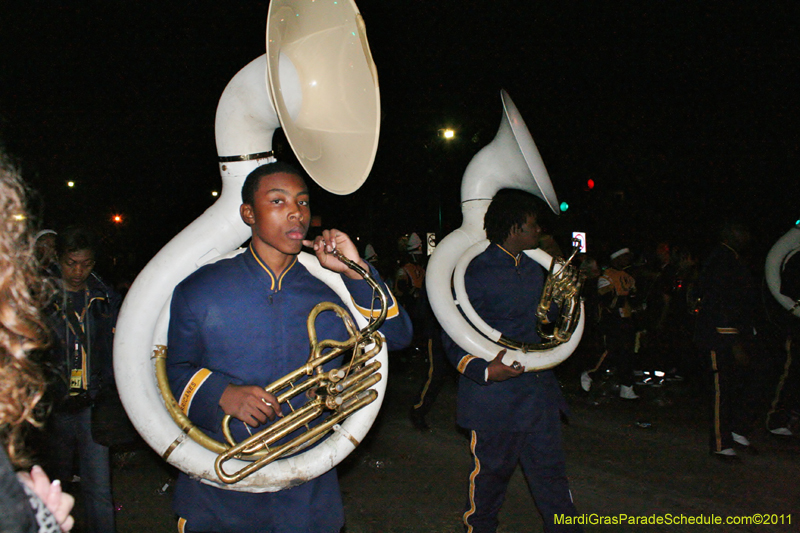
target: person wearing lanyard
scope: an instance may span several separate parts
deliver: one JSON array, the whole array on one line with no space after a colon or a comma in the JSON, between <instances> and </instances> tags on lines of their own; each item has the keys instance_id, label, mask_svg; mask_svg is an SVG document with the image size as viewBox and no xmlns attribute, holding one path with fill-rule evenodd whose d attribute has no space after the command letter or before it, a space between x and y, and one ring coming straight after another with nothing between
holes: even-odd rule
<instances>
[{"instance_id":1,"label":"person wearing lanyard","mask_svg":"<svg viewBox=\"0 0 800 533\"><path fill-rule=\"evenodd\" d=\"M51 330L52 342L50 350L51 363L57 370L58 376L50 386L53 404L49 439L54 445L48 454L53 474L63 480L73 479L72 464L77 464L84 504L86 531L112 533L115 529L110 477L109 448L94 441L92 433L92 409L99 392L113 386L112 352L114 327L121 302L119 296L94 273L96 250L95 237L87 228L71 227L57 234L57 249L60 278L54 280L59 290L46 312Z\"/></svg>"}]
</instances>

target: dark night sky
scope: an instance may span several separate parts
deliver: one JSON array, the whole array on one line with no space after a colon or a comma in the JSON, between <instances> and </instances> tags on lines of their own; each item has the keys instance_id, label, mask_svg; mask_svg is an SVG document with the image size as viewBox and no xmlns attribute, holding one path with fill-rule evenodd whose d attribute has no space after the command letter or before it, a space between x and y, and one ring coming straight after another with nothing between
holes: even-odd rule
<instances>
[{"instance_id":1,"label":"dark night sky","mask_svg":"<svg viewBox=\"0 0 800 533\"><path fill-rule=\"evenodd\" d=\"M570 210L551 226L558 239L577 229L605 239L625 227L625 239L641 247L663 237L702 240L712 232L712 223L728 213L743 213L767 247L800 216L800 181L796 176L800 138L797 111L800 7L794 2L515 2L363 0L359 3L380 77L383 119L380 145L373 172L362 190L346 198L315 192L314 207L325 223L378 242L406 231L437 231L439 207L445 232L459 225L458 186L467 163L495 135L502 112L499 91L506 89L522 113L543 157L560 199L570 203ZM217 101L229 79L245 64L263 53L267 1L211 2L32 2L4 8L0 28L4 54L0 62L0 136L30 182L40 193L44 225L57 227L78 219L102 229L114 245L136 250L127 261L138 267L213 202L209 191L219 187L213 124ZM436 137L438 128L455 127L459 138L448 145ZM107 221L113 212L124 212L127 224L116 229ZM593 191L582 190L587 177L598 183ZM64 186L69 178L79 183L73 191Z\"/></svg>"}]
</instances>

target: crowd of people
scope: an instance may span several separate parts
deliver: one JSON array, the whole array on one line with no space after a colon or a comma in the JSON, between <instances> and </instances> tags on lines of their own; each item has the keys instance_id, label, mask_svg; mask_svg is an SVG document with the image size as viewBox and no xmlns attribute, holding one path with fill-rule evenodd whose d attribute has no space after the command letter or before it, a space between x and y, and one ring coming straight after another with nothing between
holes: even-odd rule
<instances>
[{"instance_id":1,"label":"crowd of people","mask_svg":"<svg viewBox=\"0 0 800 533\"><path fill-rule=\"evenodd\" d=\"M606 247L602 255L578 254L576 258L583 280L581 292L586 321L583 339L570 366L579 365L578 386L594 404L597 395L612 392L625 402L642 401L642 390L679 385L705 403L709 413L709 454L723 463L741 463L740 453L758 454L749 437L761 427L779 439L795 436L800 415L800 372L793 358L792 339L798 335L797 319L779 308L756 273L763 272L763 259L752 253L748 228L736 221L722 223L714 249L699 250L684 242L662 240L638 251L627 243ZM413 234L398 239L399 257L390 268L393 290L410 313L416 333L412 349L426 357L428 368L410 413L411 424L421 432L431 429L427 417L445 381L460 372L459 399L464 385L482 381L466 379L464 353L444 334L430 308L424 282L426 256L415 246L420 240ZM783 293L797 300L800 259L790 256L784 267ZM536 245L562 260L565 256L550 235L541 235ZM473 398L458 404L459 425L471 427L461 419L471 406L482 404ZM485 308L478 313L488 321L493 312ZM507 304L510 294L497 300ZM370 244L371 259L378 257Z\"/></svg>"},{"instance_id":2,"label":"crowd of people","mask_svg":"<svg viewBox=\"0 0 800 533\"><path fill-rule=\"evenodd\" d=\"M638 254L626 246L614 249L604 258L582 257L581 268L586 278L583 291L588 324L578 357L584 366L580 375L580 387L590 395L597 379L607 380L610 374L622 400L639 400L642 387L659 387L671 382L688 382L694 392L705 397L709 412L710 454L726 463L742 462L736 450L757 453L747 436L761 426L777 437L792 437L800 410L798 399L798 368L792 360L791 339L797 335L796 319L779 307L755 272L763 271L764 259L751 253L751 233L743 223L729 220L721 225L717 246L705 251L696 251L684 244L663 241ZM790 256L784 266L783 293L793 295L796 274L792 272L798 260Z\"/></svg>"},{"instance_id":3,"label":"crowd of people","mask_svg":"<svg viewBox=\"0 0 800 533\"><path fill-rule=\"evenodd\" d=\"M296 260L303 246L312 249L323 267L340 275L358 307L369 317L373 290L333 254L334 250L371 271L390 292L388 319L382 330L392 351L413 350L427 358L428 370L410 410L410 422L420 432L431 429L427 417L448 376L458 376L456 423L468 433L474 469L465 477L464 529L470 532L495 532L506 488L518 464L522 469L547 531L580 531L578 524L557 524L554 516L577 516L567 479L560 424L570 413L557 376L552 370L528 371L519 363L504 360L505 348L489 361L468 353L442 329L432 311L425 284L426 251L417 233L402 236L388 268L382 267L374 246L368 244L362 256L348 235L333 228L307 239L311 216L306 185L299 170L280 162L258 167L244 182L240 215L253 234L247 249L237 256L199 269L176 287L170 313L168 373L173 394L190 420L220 441L220 418L226 414L242 422L236 429L240 437L293 411L263 387L306 362L305 333L299 320L318 302L339 299ZM138 438L122 412L113 372L113 335L122 297L93 270L100 252L95 233L81 226L36 231L25 209L25 191L17 172L3 161L0 171L3 204L0 243L0 349L1 434L0 483L3 487L0 531L69 531L73 526L71 492L80 491L85 531L115 532L110 451ZM696 386L709 402L709 454L725 463L741 462L739 452L758 453L749 438L759 423L778 438L793 438L800 412L797 365L791 360L799 324L770 299L746 262L750 233L736 222L725 224L715 249L699 252L679 243L660 242L641 253L625 242L597 256L578 255L586 327L575 359L581 367L574 384L590 396L610 381L621 402L642 401L642 389L682 381ZM548 273L523 252L540 246L556 257L564 257L556 241L539 228L537 198L521 191L501 190L491 202L484 221L490 246L467 267L464 282L473 308L488 325L519 341L535 344L541 341L536 309ZM322 476L276 493L246 493L219 489L180 473L173 505L181 532L268 531L340 532L345 523L335 468ZM800 299L800 260L791 256L784 265L784 294ZM326 325L320 335L335 340L348 336L342 325ZM24 440L26 428L40 428L41 445ZM231 290L259 286L262 290Z\"/></svg>"}]
</instances>

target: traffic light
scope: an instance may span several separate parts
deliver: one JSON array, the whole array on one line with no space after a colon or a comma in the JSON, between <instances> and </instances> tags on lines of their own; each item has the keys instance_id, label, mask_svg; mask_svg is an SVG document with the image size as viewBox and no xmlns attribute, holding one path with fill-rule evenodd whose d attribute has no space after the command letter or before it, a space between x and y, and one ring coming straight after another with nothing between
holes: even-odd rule
<instances>
[{"instance_id":1,"label":"traffic light","mask_svg":"<svg viewBox=\"0 0 800 533\"><path fill-rule=\"evenodd\" d=\"M594 188L595 184L594 180L592 179L588 179L586 183L587 188L588 190L592 190Z\"/></svg>"},{"instance_id":2,"label":"traffic light","mask_svg":"<svg viewBox=\"0 0 800 533\"><path fill-rule=\"evenodd\" d=\"M560 211L564 212L568 210L569 206L569 204L568 203L564 201L565 202L561 202L559 208L560 206Z\"/></svg>"}]
</instances>

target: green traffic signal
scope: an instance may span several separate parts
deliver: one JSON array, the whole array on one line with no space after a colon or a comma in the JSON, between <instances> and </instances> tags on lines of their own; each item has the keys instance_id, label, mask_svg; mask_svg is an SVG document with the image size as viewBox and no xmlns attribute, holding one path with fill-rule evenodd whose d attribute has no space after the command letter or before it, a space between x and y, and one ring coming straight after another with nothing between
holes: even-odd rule
<instances>
[{"instance_id":1,"label":"green traffic signal","mask_svg":"<svg viewBox=\"0 0 800 533\"><path fill-rule=\"evenodd\" d=\"M561 203L559 207L562 212L568 210L569 206L570 205L566 202L561 202Z\"/></svg>"}]
</instances>

